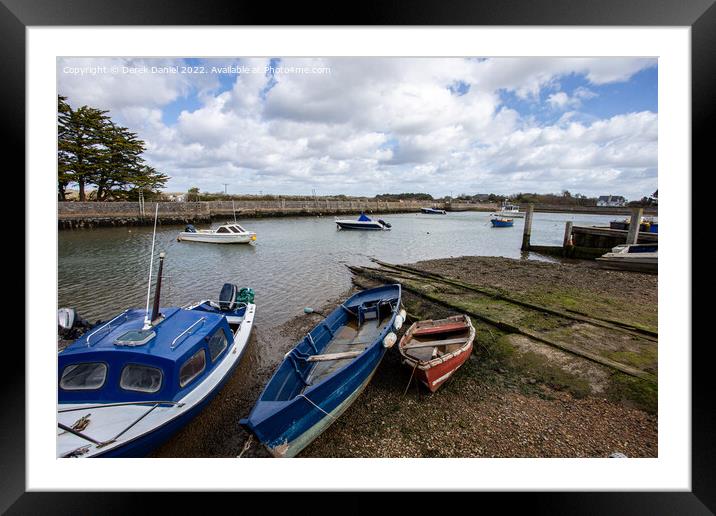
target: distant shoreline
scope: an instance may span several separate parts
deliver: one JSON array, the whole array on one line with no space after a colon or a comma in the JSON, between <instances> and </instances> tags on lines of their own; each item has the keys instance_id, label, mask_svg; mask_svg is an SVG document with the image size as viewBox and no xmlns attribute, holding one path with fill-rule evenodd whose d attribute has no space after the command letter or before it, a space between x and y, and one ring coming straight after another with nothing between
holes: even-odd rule
<instances>
[{"instance_id":1,"label":"distant shoreline","mask_svg":"<svg viewBox=\"0 0 716 516\"><path fill-rule=\"evenodd\" d=\"M350 215L362 212L373 214L419 213L421 207L435 207L449 212L468 211L491 212L498 210L500 205L493 203L443 203L412 201L366 201L362 200L338 201L323 199L301 201L281 200L241 201L159 202L158 223L165 225L178 225L192 223L207 223L228 217L253 218L340 215ZM143 206L136 202L57 202L58 229L75 229L99 227L134 226L153 225L156 202L146 202ZM535 212L572 213L610 215L617 217L630 215L632 209L628 207L606 207L564 206L535 204ZM654 208L644 208L644 215L656 216L659 212Z\"/></svg>"}]
</instances>

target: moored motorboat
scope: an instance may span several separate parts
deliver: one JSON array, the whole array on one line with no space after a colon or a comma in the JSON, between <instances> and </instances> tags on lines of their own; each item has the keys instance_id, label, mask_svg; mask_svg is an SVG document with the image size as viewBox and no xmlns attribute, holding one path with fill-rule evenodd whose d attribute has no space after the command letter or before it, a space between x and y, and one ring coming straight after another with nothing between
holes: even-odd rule
<instances>
[{"instance_id":1,"label":"moored motorboat","mask_svg":"<svg viewBox=\"0 0 716 516\"><path fill-rule=\"evenodd\" d=\"M58 353L57 457L137 457L144 456L189 422L218 393L243 356L253 325L256 309L252 291L239 289L231 284L225 284L218 301L205 300L186 307L159 308L163 255L160 255L160 269L153 309L128 309L106 323L92 327Z\"/></svg>"},{"instance_id":2,"label":"moored motorboat","mask_svg":"<svg viewBox=\"0 0 716 516\"><path fill-rule=\"evenodd\" d=\"M658 273L658 244L632 244L630 245L622 245L616 246L609 252L596 259L597 263L603 268L634 271L639 272Z\"/></svg>"},{"instance_id":3,"label":"moored motorboat","mask_svg":"<svg viewBox=\"0 0 716 516\"><path fill-rule=\"evenodd\" d=\"M469 318L463 314L438 320L429 320L416 322L407 331L399 343L399 350L403 359L403 363L412 369L412 374L433 393L451 377L460 366L469 358L472 351L475 334L475 330Z\"/></svg>"},{"instance_id":4,"label":"moored motorboat","mask_svg":"<svg viewBox=\"0 0 716 516\"><path fill-rule=\"evenodd\" d=\"M215 229L197 229L191 224L187 225L184 231L180 233L177 238L178 241L185 241L211 243L242 244L253 243L256 241L256 233L245 229L237 223L227 223L221 225Z\"/></svg>"},{"instance_id":5,"label":"moored motorboat","mask_svg":"<svg viewBox=\"0 0 716 516\"><path fill-rule=\"evenodd\" d=\"M642 232L658 233L658 225L655 219L642 217L640 221L640 226L639 231ZM629 218L622 220L616 220L610 221L610 229L629 230L631 222Z\"/></svg>"},{"instance_id":6,"label":"moored motorboat","mask_svg":"<svg viewBox=\"0 0 716 516\"><path fill-rule=\"evenodd\" d=\"M446 210L439 209L433 208L420 208L423 214L438 214L445 215L447 214Z\"/></svg>"},{"instance_id":7,"label":"moored motorboat","mask_svg":"<svg viewBox=\"0 0 716 516\"><path fill-rule=\"evenodd\" d=\"M510 204L504 201L499 211L493 213L490 215L497 217L520 218L525 218L525 213L519 211L519 205Z\"/></svg>"},{"instance_id":8,"label":"moored motorboat","mask_svg":"<svg viewBox=\"0 0 716 516\"><path fill-rule=\"evenodd\" d=\"M495 227L511 227L515 224L514 223L513 219L506 218L500 217L496 217L491 219L492 226Z\"/></svg>"},{"instance_id":9,"label":"moored motorboat","mask_svg":"<svg viewBox=\"0 0 716 516\"><path fill-rule=\"evenodd\" d=\"M378 219L374 220L363 213L361 213L357 220L341 219L336 218L335 221L338 229L361 230L388 230L391 228L391 224L387 223L382 219Z\"/></svg>"},{"instance_id":10,"label":"moored motorboat","mask_svg":"<svg viewBox=\"0 0 716 516\"><path fill-rule=\"evenodd\" d=\"M370 381L387 348L392 346L398 338L393 332L402 326L406 314L400 309L401 287L397 283L359 292L340 305L315 326L285 357L264 389L248 417L240 421L274 457L293 457L306 447L349 407Z\"/></svg>"}]
</instances>

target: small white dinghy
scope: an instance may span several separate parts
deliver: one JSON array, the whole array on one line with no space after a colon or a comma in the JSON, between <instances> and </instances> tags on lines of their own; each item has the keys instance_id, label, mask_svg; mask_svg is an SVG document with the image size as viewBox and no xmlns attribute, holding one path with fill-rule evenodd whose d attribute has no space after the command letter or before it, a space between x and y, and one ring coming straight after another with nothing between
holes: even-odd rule
<instances>
[{"instance_id":1,"label":"small white dinghy","mask_svg":"<svg viewBox=\"0 0 716 516\"><path fill-rule=\"evenodd\" d=\"M658 274L658 244L636 244L615 246L611 251L596 259L598 264L603 268L644 272Z\"/></svg>"},{"instance_id":2,"label":"small white dinghy","mask_svg":"<svg viewBox=\"0 0 716 516\"><path fill-rule=\"evenodd\" d=\"M187 241L211 243L241 244L252 243L256 242L256 233L248 231L236 223L226 223L215 229L201 229L197 230L193 225L187 225L184 231L179 234L177 238L178 241Z\"/></svg>"}]
</instances>

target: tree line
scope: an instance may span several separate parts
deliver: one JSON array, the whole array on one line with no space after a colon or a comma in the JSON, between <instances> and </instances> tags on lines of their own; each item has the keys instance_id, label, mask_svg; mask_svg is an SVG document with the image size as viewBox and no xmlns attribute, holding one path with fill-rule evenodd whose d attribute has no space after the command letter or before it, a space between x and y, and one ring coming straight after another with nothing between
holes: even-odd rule
<instances>
[{"instance_id":1,"label":"tree line","mask_svg":"<svg viewBox=\"0 0 716 516\"><path fill-rule=\"evenodd\" d=\"M75 109L70 106L66 97L58 96L58 198L62 201L67 200L67 189L72 185L78 186L80 202L88 200L88 187L95 187L90 197L96 201L119 200L137 200L140 192L148 199L158 194L160 189L164 187L169 177L146 164L142 156L145 149L145 142L127 128L117 124L107 115L108 111L86 106Z\"/></svg>"}]
</instances>

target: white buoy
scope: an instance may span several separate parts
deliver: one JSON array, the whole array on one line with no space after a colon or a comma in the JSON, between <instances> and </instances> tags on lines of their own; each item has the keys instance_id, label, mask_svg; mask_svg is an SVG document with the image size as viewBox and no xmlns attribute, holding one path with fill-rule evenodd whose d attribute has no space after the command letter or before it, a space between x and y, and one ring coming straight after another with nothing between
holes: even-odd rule
<instances>
[{"instance_id":1,"label":"white buoy","mask_svg":"<svg viewBox=\"0 0 716 516\"><path fill-rule=\"evenodd\" d=\"M402 315L396 315L393 325L394 328L397 332L402 326L404 321L403 317L400 316Z\"/></svg>"},{"instance_id":2,"label":"white buoy","mask_svg":"<svg viewBox=\"0 0 716 516\"><path fill-rule=\"evenodd\" d=\"M390 348L394 345L397 340L397 336L392 332L389 332L383 340L383 346L386 348Z\"/></svg>"}]
</instances>

